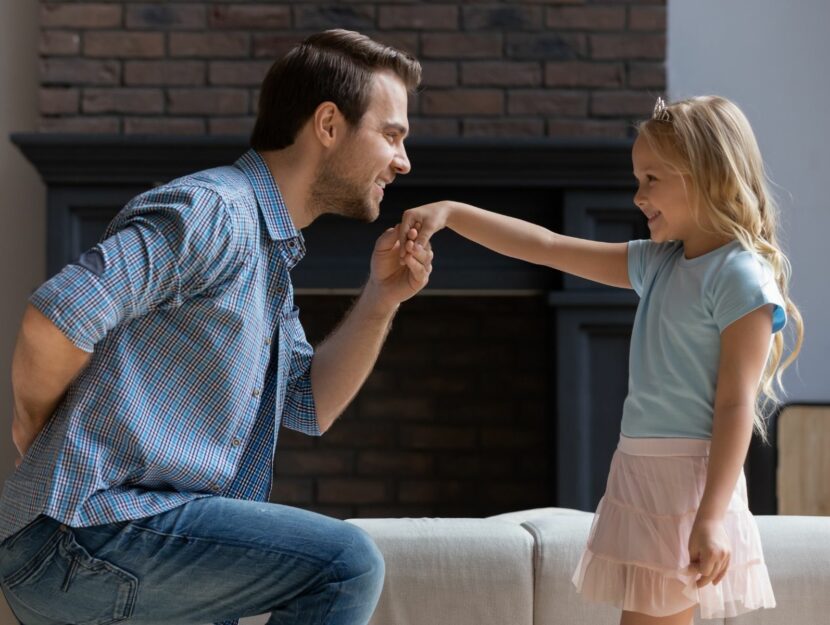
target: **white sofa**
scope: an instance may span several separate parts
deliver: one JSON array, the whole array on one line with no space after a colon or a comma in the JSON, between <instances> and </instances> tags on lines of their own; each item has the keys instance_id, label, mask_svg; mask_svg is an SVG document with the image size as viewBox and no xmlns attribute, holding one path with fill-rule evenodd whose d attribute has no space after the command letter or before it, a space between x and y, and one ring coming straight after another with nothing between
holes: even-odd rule
<instances>
[{"instance_id":1,"label":"white sofa","mask_svg":"<svg viewBox=\"0 0 830 625\"><path fill-rule=\"evenodd\" d=\"M618 625L619 611L611 607L588 604L575 592L570 579L588 534L593 514L565 509L549 508L507 514L485 519L354 519L349 521L369 532L384 555L387 569L384 590L370 625ZM738 618L706 621L715 625L825 625L830 624L830 517L758 516L758 522L778 607L772 610L760 610Z\"/></svg>"}]
</instances>

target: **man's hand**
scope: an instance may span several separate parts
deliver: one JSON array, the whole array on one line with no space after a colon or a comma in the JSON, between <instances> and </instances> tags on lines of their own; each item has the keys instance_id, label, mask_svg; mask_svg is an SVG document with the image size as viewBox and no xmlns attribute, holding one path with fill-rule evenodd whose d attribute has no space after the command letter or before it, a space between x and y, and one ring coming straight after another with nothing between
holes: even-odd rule
<instances>
[{"instance_id":1,"label":"man's hand","mask_svg":"<svg viewBox=\"0 0 830 625\"><path fill-rule=\"evenodd\" d=\"M386 231L377 239L371 261L371 272L367 289L371 289L382 304L392 309L413 296L427 285L432 268L433 253L428 242L425 248L413 240L419 235L417 231L411 228L402 255L399 231L401 226L399 225Z\"/></svg>"}]
</instances>

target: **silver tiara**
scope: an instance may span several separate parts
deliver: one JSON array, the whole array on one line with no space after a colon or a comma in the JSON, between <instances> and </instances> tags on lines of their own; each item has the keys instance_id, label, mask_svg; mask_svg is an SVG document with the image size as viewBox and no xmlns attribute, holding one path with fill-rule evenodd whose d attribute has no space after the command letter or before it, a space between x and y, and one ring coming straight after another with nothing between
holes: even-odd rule
<instances>
[{"instance_id":1,"label":"silver tiara","mask_svg":"<svg viewBox=\"0 0 830 625\"><path fill-rule=\"evenodd\" d=\"M671 122L672 120L670 111L669 111L666 103L662 97L658 97L653 110L652 117L653 120L661 121L666 122Z\"/></svg>"}]
</instances>

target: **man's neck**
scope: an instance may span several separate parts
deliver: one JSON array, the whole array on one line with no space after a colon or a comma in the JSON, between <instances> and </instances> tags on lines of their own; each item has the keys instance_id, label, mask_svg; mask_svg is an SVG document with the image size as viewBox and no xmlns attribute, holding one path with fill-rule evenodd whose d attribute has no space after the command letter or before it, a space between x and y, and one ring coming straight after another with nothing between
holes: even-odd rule
<instances>
[{"instance_id":1,"label":"man's neck","mask_svg":"<svg viewBox=\"0 0 830 625\"><path fill-rule=\"evenodd\" d=\"M299 230L305 228L315 219L309 207L310 188L314 181L317 167L308 156L304 156L297 146L293 145L280 150L259 152L270 172L272 177L282 196L294 226Z\"/></svg>"}]
</instances>

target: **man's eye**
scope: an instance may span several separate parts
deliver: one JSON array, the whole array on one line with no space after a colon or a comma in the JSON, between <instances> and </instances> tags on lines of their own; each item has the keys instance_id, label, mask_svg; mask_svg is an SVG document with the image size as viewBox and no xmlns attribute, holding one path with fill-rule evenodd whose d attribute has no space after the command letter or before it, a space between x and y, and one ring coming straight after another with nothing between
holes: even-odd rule
<instances>
[{"instance_id":1,"label":"man's eye","mask_svg":"<svg viewBox=\"0 0 830 625\"><path fill-rule=\"evenodd\" d=\"M650 174L646 176L648 177L647 178L648 182L656 182L657 180L658 179L654 176Z\"/></svg>"}]
</instances>

